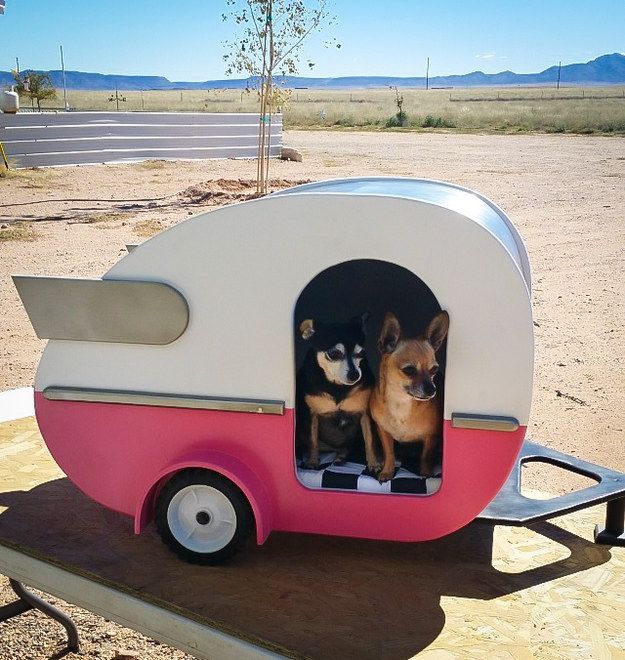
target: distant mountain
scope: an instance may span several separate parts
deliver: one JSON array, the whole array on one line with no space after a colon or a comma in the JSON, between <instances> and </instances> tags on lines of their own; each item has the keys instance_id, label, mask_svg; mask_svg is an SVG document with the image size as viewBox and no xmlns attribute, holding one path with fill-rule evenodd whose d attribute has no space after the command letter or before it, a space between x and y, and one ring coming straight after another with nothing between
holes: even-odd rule
<instances>
[{"instance_id":1,"label":"distant mountain","mask_svg":"<svg viewBox=\"0 0 625 660\"><path fill-rule=\"evenodd\" d=\"M249 85L253 87L254 79L211 80L200 82L172 82L161 76L128 76L66 71L67 88L77 90L154 90L189 89L242 89ZM478 71L462 75L436 76L430 78L430 87L476 87L556 84L558 67L554 66L539 73L529 74L517 74L510 71L488 74ZM565 85L602 85L625 84L625 55L617 53L601 56L586 63L564 65L561 70L561 83ZM319 78L286 76L278 80L288 88L367 88L393 86L404 87L425 87L425 77L355 76L331 78ZM55 87L62 87L62 74L58 69L49 72ZM0 85L10 85L12 81L11 73L0 71Z\"/></svg>"}]
</instances>

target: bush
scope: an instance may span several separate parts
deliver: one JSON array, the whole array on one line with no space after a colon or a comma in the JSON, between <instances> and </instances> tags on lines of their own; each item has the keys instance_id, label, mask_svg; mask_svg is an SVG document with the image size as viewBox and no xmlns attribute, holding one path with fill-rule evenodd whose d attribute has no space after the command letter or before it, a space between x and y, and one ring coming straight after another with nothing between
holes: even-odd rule
<instances>
[{"instance_id":1,"label":"bush","mask_svg":"<svg viewBox=\"0 0 625 660\"><path fill-rule=\"evenodd\" d=\"M400 111L389 118L386 122L385 126L388 128L399 127L405 127L408 123L408 116L404 111Z\"/></svg>"},{"instance_id":2,"label":"bush","mask_svg":"<svg viewBox=\"0 0 625 660\"><path fill-rule=\"evenodd\" d=\"M334 123L335 126L352 127L356 125L353 118L349 117L339 117Z\"/></svg>"},{"instance_id":3,"label":"bush","mask_svg":"<svg viewBox=\"0 0 625 660\"><path fill-rule=\"evenodd\" d=\"M605 121L600 121L597 126L598 130L607 133L611 133L616 132L621 133L625 131L625 120L620 120L616 118Z\"/></svg>"},{"instance_id":4,"label":"bush","mask_svg":"<svg viewBox=\"0 0 625 660\"><path fill-rule=\"evenodd\" d=\"M441 117L435 117L431 115L427 115L421 125L424 128L454 128L455 124L452 122Z\"/></svg>"}]
</instances>

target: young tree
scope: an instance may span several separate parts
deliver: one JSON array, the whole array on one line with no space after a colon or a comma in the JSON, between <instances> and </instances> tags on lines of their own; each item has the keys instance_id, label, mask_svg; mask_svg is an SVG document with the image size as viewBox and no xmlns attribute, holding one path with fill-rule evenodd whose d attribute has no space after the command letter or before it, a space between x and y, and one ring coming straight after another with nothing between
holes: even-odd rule
<instances>
[{"instance_id":1,"label":"young tree","mask_svg":"<svg viewBox=\"0 0 625 660\"><path fill-rule=\"evenodd\" d=\"M304 42L313 33L334 22L334 18L328 13L326 0L225 0L229 12L222 15L224 21L233 21L237 30L236 39L225 42L226 52L223 57L226 64L226 74L244 73L258 81L260 110L257 174L257 193L262 194L267 192L271 130L271 113L282 97L281 89L274 84L274 74L295 75L298 71L298 62ZM308 67L313 68L315 64L308 60ZM335 44L339 49L341 44Z\"/></svg>"},{"instance_id":2,"label":"young tree","mask_svg":"<svg viewBox=\"0 0 625 660\"><path fill-rule=\"evenodd\" d=\"M16 85L16 90L20 96L27 95L31 100L31 102L36 101L38 109L41 112L41 101L56 98L56 91L53 85L50 77L48 73L26 72L21 74L17 71L13 71L13 75Z\"/></svg>"}]
</instances>

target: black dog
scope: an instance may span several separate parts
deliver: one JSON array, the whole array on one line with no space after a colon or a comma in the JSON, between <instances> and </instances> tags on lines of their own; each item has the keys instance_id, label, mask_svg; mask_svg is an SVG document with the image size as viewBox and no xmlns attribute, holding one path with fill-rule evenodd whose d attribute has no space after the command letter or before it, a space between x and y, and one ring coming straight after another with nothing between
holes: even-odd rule
<instances>
[{"instance_id":1,"label":"black dog","mask_svg":"<svg viewBox=\"0 0 625 660\"><path fill-rule=\"evenodd\" d=\"M303 321L299 328L301 337L312 345L297 375L297 399L296 403L297 427L296 450L301 457L307 452L306 467L315 469L319 467L319 451L336 451L335 463L343 463L360 429L367 447L371 446L371 425L368 409L369 400L374 384L374 378L367 362L364 348L365 338L364 326L369 314L364 314L346 323L323 323L309 319Z\"/></svg>"}]
</instances>

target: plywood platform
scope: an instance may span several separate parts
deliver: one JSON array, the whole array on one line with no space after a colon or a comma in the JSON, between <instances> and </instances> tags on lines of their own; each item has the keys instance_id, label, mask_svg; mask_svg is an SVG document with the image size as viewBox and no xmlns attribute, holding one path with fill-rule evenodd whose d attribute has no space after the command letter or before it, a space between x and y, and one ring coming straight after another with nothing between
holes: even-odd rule
<instances>
[{"instance_id":1,"label":"plywood platform","mask_svg":"<svg viewBox=\"0 0 625 660\"><path fill-rule=\"evenodd\" d=\"M504 658L625 658L625 549L611 549L591 543L593 525L603 520L603 508L590 509L528 529L492 527L476 523L440 541L418 544L401 544L276 533L260 549L252 543L229 566L213 568L191 566L178 561L161 543L153 528L139 538L132 534L132 521L97 505L80 493L64 476L47 452L32 418L0 424L0 542L7 556L13 549L173 614L207 625L268 650L295 657L332 658L406 658L419 653L425 658L490 657Z\"/></svg>"}]
</instances>

